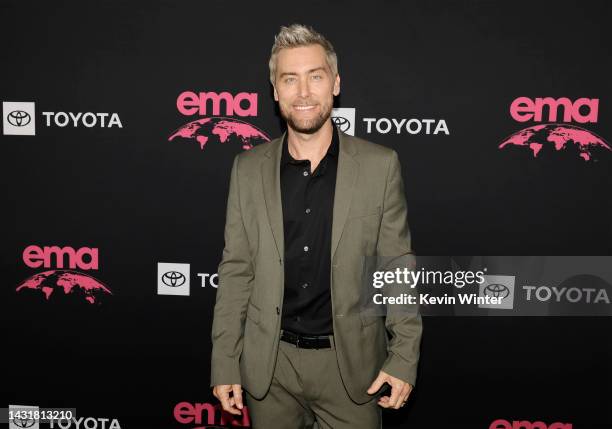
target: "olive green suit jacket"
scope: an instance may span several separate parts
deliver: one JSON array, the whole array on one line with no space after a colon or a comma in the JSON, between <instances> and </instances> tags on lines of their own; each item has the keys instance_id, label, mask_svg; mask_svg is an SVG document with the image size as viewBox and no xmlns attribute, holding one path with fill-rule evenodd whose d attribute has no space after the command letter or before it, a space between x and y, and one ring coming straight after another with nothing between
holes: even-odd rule
<instances>
[{"instance_id":1,"label":"olive green suit jacket","mask_svg":"<svg viewBox=\"0 0 612 429\"><path fill-rule=\"evenodd\" d=\"M415 312L384 317L367 317L360 310L364 256L380 255L397 257L399 267L411 265L412 254L403 181L397 153L392 149L339 132L339 150L333 216L330 278L334 337L339 368L346 391L355 402L364 403L373 398L365 392L381 370L414 385L416 376L422 330L421 315ZM265 395L271 383L278 350L284 287L284 235L280 183L280 162L284 135L237 155L232 167L224 235L225 245L218 271L218 284L212 332L211 386L222 384L239 384L258 399Z\"/></svg>"}]
</instances>

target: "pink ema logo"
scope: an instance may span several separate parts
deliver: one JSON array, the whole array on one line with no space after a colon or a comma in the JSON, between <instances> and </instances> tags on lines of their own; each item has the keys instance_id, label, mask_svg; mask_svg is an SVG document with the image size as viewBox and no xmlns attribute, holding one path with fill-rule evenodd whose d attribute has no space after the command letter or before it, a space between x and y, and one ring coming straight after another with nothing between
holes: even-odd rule
<instances>
[{"instance_id":1,"label":"pink ema logo","mask_svg":"<svg viewBox=\"0 0 612 429\"><path fill-rule=\"evenodd\" d=\"M510 109L510 113L513 119L519 122L526 122L533 119L536 122L542 122L542 117L544 113L544 108L548 107L548 122L556 122L559 116L559 109L563 107L563 122L596 123L598 118L599 99L594 99L580 98L573 102L569 99L564 97L558 99L554 99L550 97L542 98L536 98L534 101L527 97L519 97L512 102ZM583 107L589 108L584 114L580 112Z\"/></svg>"},{"instance_id":2,"label":"pink ema logo","mask_svg":"<svg viewBox=\"0 0 612 429\"><path fill-rule=\"evenodd\" d=\"M572 429L572 423L565 423L557 422L553 423L549 426L543 422L539 421L533 422L534 423L524 420L515 420L511 422L503 419L499 419L492 422L489 429Z\"/></svg>"},{"instance_id":3,"label":"pink ema logo","mask_svg":"<svg viewBox=\"0 0 612 429\"><path fill-rule=\"evenodd\" d=\"M555 99L550 97L531 99L527 97L519 97L512 102L510 109L510 114L513 119L519 122L543 122L545 113L548 112L547 120L553 123L532 126L519 131L508 137L499 145L499 149L510 147L524 147L530 149L534 158L547 151L574 153L585 161L593 160L596 152L612 151L611 147L600 137L590 131L575 125L568 125L567 122L588 123L597 123L598 117L599 99L580 98L573 102L565 97ZM555 123L562 117L563 123Z\"/></svg>"},{"instance_id":4,"label":"pink ema logo","mask_svg":"<svg viewBox=\"0 0 612 429\"><path fill-rule=\"evenodd\" d=\"M234 97L228 92L222 92L218 94L214 92L201 92L197 94L191 91L185 91L178 96L177 103L177 107L180 113L186 116L191 116L197 114L201 116L207 115L207 103L212 109L212 116L217 116L221 115L221 107L222 101L225 106L225 116L232 116L235 114L242 117L249 116L257 116L257 93L249 93L243 92L239 93ZM248 103L243 107L245 101Z\"/></svg>"},{"instance_id":5,"label":"pink ema logo","mask_svg":"<svg viewBox=\"0 0 612 429\"><path fill-rule=\"evenodd\" d=\"M176 105L179 112L186 116L192 116L197 114L202 116L210 113L215 116L192 121L180 127L171 134L167 141L182 140L190 143L196 142L202 151L209 142L227 143L232 142L239 144L244 151L250 149L257 145L271 140L268 135L253 125L244 121L219 115L224 114L228 116L257 116L257 93L250 93L242 92L234 96L228 92L199 92L185 91L178 96Z\"/></svg>"},{"instance_id":6,"label":"pink ema logo","mask_svg":"<svg viewBox=\"0 0 612 429\"><path fill-rule=\"evenodd\" d=\"M220 404L215 405L208 403L198 403L192 404L188 402L180 402L174 407L173 414L176 421L182 424L193 424L202 425L204 420L204 414L206 414L206 421L203 426L197 426L191 429L204 429L210 426L216 426L251 427L247 405L243 408L241 416L235 416L223 410Z\"/></svg>"},{"instance_id":7,"label":"pink ema logo","mask_svg":"<svg viewBox=\"0 0 612 429\"><path fill-rule=\"evenodd\" d=\"M54 267L59 269L64 268L64 263L66 258L70 269L78 268L85 270L98 269L98 248L81 247L77 250L68 246L61 248L57 246L45 246L44 248L34 245L30 245L23 250L23 260L26 265L31 268L39 268L42 266L46 268ZM87 256L88 261L84 260Z\"/></svg>"},{"instance_id":8,"label":"pink ema logo","mask_svg":"<svg viewBox=\"0 0 612 429\"><path fill-rule=\"evenodd\" d=\"M30 245L24 249L22 257L25 265L31 268L58 268L35 274L24 281L17 287L16 292L29 291L38 291L42 292L46 300L49 300L56 290L63 292L64 296L68 295L79 299L83 299L90 304L99 303L100 298L105 295L113 295L109 288L98 280L91 276L71 269L78 268L84 270L98 269L98 248L83 247L77 250L68 246L61 248L57 246L46 246L42 248L35 245ZM66 265L70 270L63 269Z\"/></svg>"}]
</instances>

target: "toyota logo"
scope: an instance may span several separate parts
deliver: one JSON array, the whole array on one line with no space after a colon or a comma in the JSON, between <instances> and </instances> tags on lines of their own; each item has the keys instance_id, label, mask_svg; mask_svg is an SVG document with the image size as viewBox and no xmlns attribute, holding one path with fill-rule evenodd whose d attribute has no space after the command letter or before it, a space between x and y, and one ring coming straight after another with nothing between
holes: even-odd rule
<instances>
[{"instance_id":1,"label":"toyota logo","mask_svg":"<svg viewBox=\"0 0 612 429\"><path fill-rule=\"evenodd\" d=\"M16 110L11 112L7 116L7 121L12 125L18 127L22 127L28 125L31 121L31 116L27 112L20 110Z\"/></svg>"},{"instance_id":2,"label":"toyota logo","mask_svg":"<svg viewBox=\"0 0 612 429\"><path fill-rule=\"evenodd\" d=\"M20 419L13 419L13 421L14 425L20 428L28 428L32 427L36 423L36 419L24 418Z\"/></svg>"},{"instance_id":3,"label":"toyota logo","mask_svg":"<svg viewBox=\"0 0 612 429\"><path fill-rule=\"evenodd\" d=\"M170 271L163 274L162 278L162 282L166 285L170 287L179 287L183 285L186 281L186 276L181 273L177 271Z\"/></svg>"},{"instance_id":4,"label":"toyota logo","mask_svg":"<svg viewBox=\"0 0 612 429\"><path fill-rule=\"evenodd\" d=\"M346 118L339 116L334 116L333 118L332 116L332 120L336 126L340 128L341 131L346 132L350 127L350 121Z\"/></svg>"},{"instance_id":5,"label":"toyota logo","mask_svg":"<svg viewBox=\"0 0 612 429\"><path fill-rule=\"evenodd\" d=\"M499 298L503 299L509 296L510 292L509 288L502 284L490 284L484 288L484 294L491 297Z\"/></svg>"}]
</instances>

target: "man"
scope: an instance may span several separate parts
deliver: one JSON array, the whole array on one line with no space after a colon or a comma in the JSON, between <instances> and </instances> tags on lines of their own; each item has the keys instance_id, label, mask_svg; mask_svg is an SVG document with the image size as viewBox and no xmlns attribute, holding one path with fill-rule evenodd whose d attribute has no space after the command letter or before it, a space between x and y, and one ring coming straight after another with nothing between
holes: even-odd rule
<instances>
[{"instance_id":1,"label":"man","mask_svg":"<svg viewBox=\"0 0 612 429\"><path fill-rule=\"evenodd\" d=\"M244 407L243 387L253 428L309 428L316 422L321 428L381 428L381 407L397 409L404 405L415 383L422 327L419 313L402 313L380 317L368 317L360 310L364 256L389 255L404 265L410 264L412 256L403 183L396 151L342 133L333 124L331 117L333 98L341 91L335 51L329 41L309 27L296 24L282 28L276 37L269 64L274 94L288 130L279 138L236 156L232 167L225 232L225 246L218 272L219 278L212 333L211 387L225 410L238 416ZM382 396L379 391L386 383L392 388L389 395Z\"/></svg>"}]
</instances>

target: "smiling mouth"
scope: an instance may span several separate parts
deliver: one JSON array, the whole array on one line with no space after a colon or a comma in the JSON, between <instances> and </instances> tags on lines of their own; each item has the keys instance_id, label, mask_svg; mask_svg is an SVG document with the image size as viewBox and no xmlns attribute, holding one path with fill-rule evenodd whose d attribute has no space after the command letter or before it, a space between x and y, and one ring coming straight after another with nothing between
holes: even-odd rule
<instances>
[{"instance_id":1,"label":"smiling mouth","mask_svg":"<svg viewBox=\"0 0 612 429\"><path fill-rule=\"evenodd\" d=\"M294 105L294 109L298 110L299 111L306 111L314 109L317 106L313 105Z\"/></svg>"}]
</instances>

